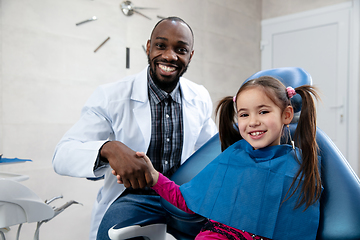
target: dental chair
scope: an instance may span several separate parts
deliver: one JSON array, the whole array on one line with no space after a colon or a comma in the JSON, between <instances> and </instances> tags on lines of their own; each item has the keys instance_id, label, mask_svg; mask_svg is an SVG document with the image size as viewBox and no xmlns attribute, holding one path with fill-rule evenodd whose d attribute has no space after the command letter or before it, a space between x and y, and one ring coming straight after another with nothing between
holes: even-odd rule
<instances>
[{"instance_id":1,"label":"dental chair","mask_svg":"<svg viewBox=\"0 0 360 240\"><path fill-rule=\"evenodd\" d=\"M56 208L49 205L52 202L57 199L62 198L62 196L56 197L50 200L42 201L38 195L26 186L20 183L20 181L26 181L29 177L25 175L21 175L17 174L0 172L0 240L6 240L5 235L13 226L18 225L18 229L16 239L17 240L19 239L22 224L27 223L37 223L36 229L34 233L34 240L39 240L39 236L40 226L44 223L48 222L62 212L72 204L80 204L73 200L72 200L64 204L60 207ZM2 159L0 154L0 164L19 163L32 160L27 160L3 158Z\"/></svg>"},{"instance_id":2,"label":"dental chair","mask_svg":"<svg viewBox=\"0 0 360 240\"><path fill-rule=\"evenodd\" d=\"M360 240L360 181L352 169L347 161L332 141L321 129L317 128L317 133L316 138L320 150L322 182L324 188L320 202L320 222L317 237L318 240ZM114 240L124 239L138 236L142 236L147 239L156 240L170 239L169 233L177 239L182 240L186 240L193 239L200 230L204 220L201 216L188 214L178 209L162 199L163 206L169 214L170 217L157 219L145 219L141 216L137 219L132 219L131 224L118 224L109 230L109 237ZM176 172L172 177L173 181L180 185L189 181L220 153L220 143L218 135L215 135L186 161ZM272 76L283 82L285 86L291 86L295 88L302 85L312 85L311 75L301 68L278 68L258 72L250 77L246 81L263 76ZM291 134L294 134L301 108L301 98L298 94L291 99L294 107L295 116L293 121L290 125ZM166 234L166 224L170 222L173 228L167 230L168 234ZM162 226L161 233L157 232L154 226ZM146 230L147 234L141 231L141 235L139 230Z\"/></svg>"}]
</instances>

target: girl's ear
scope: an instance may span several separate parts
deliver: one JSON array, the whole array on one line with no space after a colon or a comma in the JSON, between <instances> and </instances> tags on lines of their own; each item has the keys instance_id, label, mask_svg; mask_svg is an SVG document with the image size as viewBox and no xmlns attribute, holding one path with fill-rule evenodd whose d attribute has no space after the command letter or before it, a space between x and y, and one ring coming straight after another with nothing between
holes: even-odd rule
<instances>
[{"instance_id":1,"label":"girl's ear","mask_svg":"<svg viewBox=\"0 0 360 240\"><path fill-rule=\"evenodd\" d=\"M294 111L292 106L288 106L284 109L282 119L283 120L283 124L288 125L286 124L290 124L294 116Z\"/></svg>"}]
</instances>

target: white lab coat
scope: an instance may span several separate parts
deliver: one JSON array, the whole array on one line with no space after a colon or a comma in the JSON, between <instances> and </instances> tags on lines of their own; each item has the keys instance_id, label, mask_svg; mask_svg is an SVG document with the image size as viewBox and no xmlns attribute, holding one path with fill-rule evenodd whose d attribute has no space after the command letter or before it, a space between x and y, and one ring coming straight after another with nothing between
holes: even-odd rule
<instances>
[{"instance_id":1,"label":"white lab coat","mask_svg":"<svg viewBox=\"0 0 360 240\"><path fill-rule=\"evenodd\" d=\"M151 129L151 117L147 83L147 67L137 75L130 76L116 82L100 86L96 90L86 103L83 109L79 120L63 137L56 147L53 159L53 167L58 174L75 177L97 177L105 175L104 186L100 189L93 209L91 225L90 239L95 239L97 230L104 213L110 205L124 190L124 185L116 183L116 177L112 175L110 167L105 167L94 172L93 168L100 148L107 140L117 140L122 142L133 150L146 152L150 143ZM181 164L198 148L202 145L218 131L212 118L212 103L208 91L202 86L194 83L184 78L180 78L180 85L182 96L184 136Z\"/></svg>"}]
</instances>

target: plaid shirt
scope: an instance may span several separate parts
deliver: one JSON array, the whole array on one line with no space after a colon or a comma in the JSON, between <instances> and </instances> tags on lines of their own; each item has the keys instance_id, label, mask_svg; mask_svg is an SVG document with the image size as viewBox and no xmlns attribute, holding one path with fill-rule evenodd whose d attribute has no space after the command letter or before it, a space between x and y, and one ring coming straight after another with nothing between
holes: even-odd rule
<instances>
[{"instance_id":1,"label":"plaid shirt","mask_svg":"<svg viewBox=\"0 0 360 240\"><path fill-rule=\"evenodd\" d=\"M183 119L181 107L182 107L181 100L181 92L179 82L175 89L170 94L158 88L153 81L148 70L148 90L151 112L151 136L149 148L148 147L147 155L151 160L156 170L164 174L165 176L170 177L177 169L180 165L183 143Z\"/></svg>"}]
</instances>

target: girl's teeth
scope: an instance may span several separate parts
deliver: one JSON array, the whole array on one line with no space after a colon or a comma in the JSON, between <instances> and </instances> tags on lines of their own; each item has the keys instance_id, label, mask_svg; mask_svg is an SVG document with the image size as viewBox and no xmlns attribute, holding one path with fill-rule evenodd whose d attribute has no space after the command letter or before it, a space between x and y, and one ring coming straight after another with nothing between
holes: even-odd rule
<instances>
[{"instance_id":1,"label":"girl's teeth","mask_svg":"<svg viewBox=\"0 0 360 240\"><path fill-rule=\"evenodd\" d=\"M251 135L253 136L257 136L263 133L264 132L252 132Z\"/></svg>"}]
</instances>

